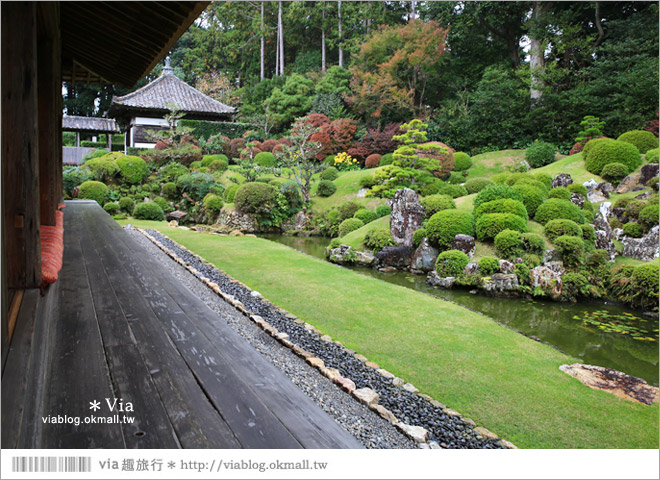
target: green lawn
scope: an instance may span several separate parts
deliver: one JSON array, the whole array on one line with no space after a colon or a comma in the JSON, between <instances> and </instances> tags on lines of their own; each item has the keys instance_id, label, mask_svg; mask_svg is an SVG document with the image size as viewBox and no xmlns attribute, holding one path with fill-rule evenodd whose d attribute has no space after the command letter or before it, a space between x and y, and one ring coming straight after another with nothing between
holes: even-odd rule
<instances>
[{"instance_id":1,"label":"green lawn","mask_svg":"<svg viewBox=\"0 0 660 480\"><path fill-rule=\"evenodd\" d=\"M316 192L319 182L315 182L312 188L312 210L317 213L326 211L347 201L352 200L373 210L378 206L386 204L386 200L373 197L361 198L357 198L357 194L360 189L359 182L362 177L373 175L377 169L366 169L339 173L339 177L333 182L337 187L337 191L329 197L322 197L316 196Z\"/></svg>"},{"instance_id":2,"label":"green lawn","mask_svg":"<svg viewBox=\"0 0 660 480\"><path fill-rule=\"evenodd\" d=\"M472 157L473 165L468 171L468 179L483 177L489 177L496 174L508 171L508 167L516 164L524 159L525 150L502 150L504 151L489 152Z\"/></svg>"},{"instance_id":3,"label":"green lawn","mask_svg":"<svg viewBox=\"0 0 660 480\"><path fill-rule=\"evenodd\" d=\"M346 235L341 239L343 244L348 245L358 250L364 250L363 242L367 233L373 229L378 228L384 228L388 230L390 229L390 217L388 214L387 216L379 218Z\"/></svg>"},{"instance_id":4,"label":"green lawn","mask_svg":"<svg viewBox=\"0 0 660 480\"><path fill-rule=\"evenodd\" d=\"M565 157L541 168L531 170L530 173L545 173L553 177L560 173L569 173L575 182L582 184L592 178L599 183L605 181L602 177L592 174L585 169L584 161L581 153L574 155Z\"/></svg>"},{"instance_id":5,"label":"green lawn","mask_svg":"<svg viewBox=\"0 0 660 480\"><path fill-rule=\"evenodd\" d=\"M158 229L279 305L387 369L411 382L425 392L521 447L532 448L658 448L658 406L645 406L619 399L607 393L590 389L558 370L559 365L576 361L546 345L535 342L467 309L425 294L377 280L305 255L282 245L257 238L217 236L170 228L163 222L128 221L135 225Z\"/></svg>"}]
</instances>

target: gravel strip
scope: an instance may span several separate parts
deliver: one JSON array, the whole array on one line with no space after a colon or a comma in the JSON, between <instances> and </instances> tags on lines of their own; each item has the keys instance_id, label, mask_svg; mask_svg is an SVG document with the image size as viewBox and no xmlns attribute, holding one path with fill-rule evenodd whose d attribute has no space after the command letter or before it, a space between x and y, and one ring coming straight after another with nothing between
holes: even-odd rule
<instances>
[{"instance_id":1,"label":"gravel strip","mask_svg":"<svg viewBox=\"0 0 660 480\"><path fill-rule=\"evenodd\" d=\"M422 396L410 384L402 385L401 379L385 377L376 370L377 366L367 366L365 358L356 358L355 353L345 347L323 339L321 332L297 322L294 316L288 314L259 296L255 296L252 291L211 265L203 262L185 248L181 248L167 237L155 231L146 231L198 272L200 277L205 277L216 283L223 292L231 295L241 302L246 310L261 317L280 332L285 332L292 343L312 353L317 357L324 361L326 367L335 368L340 372L341 376L352 380L358 389L369 388L379 394L378 403L390 411L399 421L409 425L422 427L428 431L431 445L437 444L442 448L509 448L513 445L498 438L489 438L492 434L486 430L476 426L472 420L462 418L459 414L427 396Z\"/></svg>"},{"instance_id":2,"label":"gravel strip","mask_svg":"<svg viewBox=\"0 0 660 480\"><path fill-rule=\"evenodd\" d=\"M317 370L269 335L224 300L184 268L174 261L142 234L134 230L128 230L129 234L155 258L160 262L167 263L174 277L200 299L234 330L274 365L284 373L310 398L366 447L382 449L395 448L417 448L416 444L373 411L339 388Z\"/></svg>"}]
</instances>

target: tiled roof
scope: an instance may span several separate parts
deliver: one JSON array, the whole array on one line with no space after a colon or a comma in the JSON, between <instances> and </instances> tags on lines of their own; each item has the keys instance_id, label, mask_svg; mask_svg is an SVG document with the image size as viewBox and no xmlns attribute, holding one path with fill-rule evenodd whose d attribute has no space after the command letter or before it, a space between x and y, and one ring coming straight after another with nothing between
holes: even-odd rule
<instances>
[{"instance_id":1,"label":"tiled roof","mask_svg":"<svg viewBox=\"0 0 660 480\"><path fill-rule=\"evenodd\" d=\"M182 112L208 114L231 114L235 112L235 108L226 105L207 96L186 83L175 76L170 68L165 68L161 76L147 85L125 96L113 98L111 110L119 110L121 106L137 109L169 110L168 105L173 104L177 105Z\"/></svg>"},{"instance_id":2,"label":"tiled roof","mask_svg":"<svg viewBox=\"0 0 660 480\"><path fill-rule=\"evenodd\" d=\"M62 129L66 131L80 131L101 132L120 133L120 131L115 120L109 118L73 116L64 115L62 119Z\"/></svg>"}]
</instances>

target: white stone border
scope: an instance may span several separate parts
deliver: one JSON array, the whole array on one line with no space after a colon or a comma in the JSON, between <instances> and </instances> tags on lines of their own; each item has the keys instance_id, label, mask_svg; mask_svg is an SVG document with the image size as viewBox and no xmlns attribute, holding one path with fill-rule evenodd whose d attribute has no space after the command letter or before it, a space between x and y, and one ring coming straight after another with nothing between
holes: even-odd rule
<instances>
[{"instance_id":1,"label":"white stone border","mask_svg":"<svg viewBox=\"0 0 660 480\"><path fill-rule=\"evenodd\" d=\"M343 390L377 413L409 438L414 441L423 449L436 449L443 448L434 441L429 441L429 433L425 428L406 424L398 420L392 412L378 403L379 394L368 388L357 389L354 381L341 375L337 369L326 367L323 360L314 356L314 354L291 342L287 333L279 331L258 315L251 314L240 301L233 296L222 291L218 285L202 275L201 273L143 229L138 227L130 227L142 234L169 256L201 281L218 295L251 320L271 336L300 357ZM515 445L483 427L477 427L473 420L465 417L426 394L421 393L416 387L370 361L364 356L348 349L340 342L334 340L312 325L305 322L289 312L271 302L260 294L172 239L166 237L179 248L186 251L200 262L219 271L233 282L238 284L249 291L251 295L270 305L276 310L304 328L321 336L321 340L333 343L351 354L358 360L374 370L384 377L392 380L393 385L417 395L443 411L447 415L456 417L472 427L475 434L488 439L498 440L502 446L511 449L518 449Z\"/></svg>"}]
</instances>

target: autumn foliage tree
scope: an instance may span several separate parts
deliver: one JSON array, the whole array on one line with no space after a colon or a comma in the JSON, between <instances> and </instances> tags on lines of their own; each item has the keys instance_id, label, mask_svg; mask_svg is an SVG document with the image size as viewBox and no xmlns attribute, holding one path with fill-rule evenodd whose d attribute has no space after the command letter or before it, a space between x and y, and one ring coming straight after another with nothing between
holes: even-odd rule
<instances>
[{"instance_id":1,"label":"autumn foliage tree","mask_svg":"<svg viewBox=\"0 0 660 480\"><path fill-rule=\"evenodd\" d=\"M352 85L353 95L347 98L359 112L375 121L383 119L394 121L423 116L426 109L429 80L439 71L448 31L433 20L425 22L414 20L405 25L399 26L383 26L376 31L363 43L351 70L353 74Z\"/></svg>"}]
</instances>

